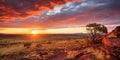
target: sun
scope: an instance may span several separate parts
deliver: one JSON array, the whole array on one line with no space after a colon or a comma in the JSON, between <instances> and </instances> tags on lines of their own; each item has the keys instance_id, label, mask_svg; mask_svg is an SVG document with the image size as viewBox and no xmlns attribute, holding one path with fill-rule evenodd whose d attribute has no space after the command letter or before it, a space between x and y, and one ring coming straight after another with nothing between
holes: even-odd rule
<instances>
[{"instance_id":1,"label":"sun","mask_svg":"<svg viewBox=\"0 0 120 60\"><path fill-rule=\"evenodd\" d=\"M39 32L40 31L33 30L32 33L33 35L37 35Z\"/></svg>"}]
</instances>

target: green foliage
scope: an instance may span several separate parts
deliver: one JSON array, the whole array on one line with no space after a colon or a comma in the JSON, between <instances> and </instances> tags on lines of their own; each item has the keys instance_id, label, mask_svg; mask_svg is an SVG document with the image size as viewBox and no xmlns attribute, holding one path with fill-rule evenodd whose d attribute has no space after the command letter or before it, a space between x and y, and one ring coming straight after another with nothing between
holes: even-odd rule
<instances>
[{"instance_id":1,"label":"green foliage","mask_svg":"<svg viewBox=\"0 0 120 60\"><path fill-rule=\"evenodd\" d=\"M108 32L107 27L103 26L105 25L94 23L90 23L92 24L87 24L86 26L88 31L92 32L101 33L107 33Z\"/></svg>"},{"instance_id":2,"label":"green foliage","mask_svg":"<svg viewBox=\"0 0 120 60\"><path fill-rule=\"evenodd\" d=\"M105 25L94 23L90 23L92 24L87 24L86 27L87 30L90 34L90 38L91 36L92 40L96 40L97 36L101 33L107 33L108 32L107 27L103 26Z\"/></svg>"}]
</instances>

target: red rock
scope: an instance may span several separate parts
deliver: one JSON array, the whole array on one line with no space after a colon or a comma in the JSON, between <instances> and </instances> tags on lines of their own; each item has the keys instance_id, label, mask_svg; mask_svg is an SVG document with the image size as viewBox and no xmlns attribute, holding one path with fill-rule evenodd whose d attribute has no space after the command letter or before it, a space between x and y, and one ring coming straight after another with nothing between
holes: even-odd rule
<instances>
[{"instance_id":1,"label":"red rock","mask_svg":"<svg viewBox=\"0 0 120 60\"><path fill-rule=\"evenodd\" d=\"M120 55L120 26L117 26L114 30L107 35L103 37L102 41L104 46L109 52L111 54L116 55L114 56L119 56ZM119 57L119 58L120 58L120 57Z\"/></svg>"}]
</instances>

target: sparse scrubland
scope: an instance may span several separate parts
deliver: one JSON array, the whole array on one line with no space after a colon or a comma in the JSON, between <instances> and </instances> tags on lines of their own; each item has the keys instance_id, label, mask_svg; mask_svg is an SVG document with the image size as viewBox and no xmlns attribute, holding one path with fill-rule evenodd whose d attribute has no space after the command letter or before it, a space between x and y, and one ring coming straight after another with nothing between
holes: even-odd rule
<instances>
[{"instance_id":1,"label":"sparse scrubland","mask_svg":"<svg viewBox=\"0 0 120 60\"><path fill-rule=\"evenodd\" d=\"M30 39L23 40L25 39L16 39L16 40L12 38L8 39L10 38L3 38L5 39L1 38L0 43L0 59L3 60L36 60L34 59L39 60L55 60L59 59L57 60L63 59L61 60L67 59L71 57L72 59L72 54L71 56L67 55L71 53L68 52L77 51L83 49L87 46L88 46L89 39L87 38L74 37L73 35L72 39L70 36L70 38L66 36L67 37L63 37L63 39L58 37L54 38L56 37L44 38L45 39L41 38L33 39L28 40Z\"/></svg>"},{"instance_id":2,"label":"sparse scrubland","mask_svg":"<svg viewBox=\"0 0 120 60\"><path fill-rule=\"evenodd\" d=\"M70 35L65 36L61 35L56 36L52 36L41 38L31 38L27 39L21 38L22 39L12 38L0 38L0 60L119 60L120 58L120 45L119 47L120 41L120 36L118 32L120 32L120 27L118 27L110 33L106 35L99 38L96 38L94 41L86 35L86 37L81 37L78 35L76 36L72 35L68 36Z\"/></svg>"}]
</instances>

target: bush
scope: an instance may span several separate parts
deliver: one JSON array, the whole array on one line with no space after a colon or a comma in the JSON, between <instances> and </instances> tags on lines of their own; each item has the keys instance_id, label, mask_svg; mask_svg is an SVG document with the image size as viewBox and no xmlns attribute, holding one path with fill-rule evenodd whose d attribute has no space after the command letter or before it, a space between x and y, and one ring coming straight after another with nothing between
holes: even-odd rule
<instances>
[{"instance_id":1,"label":"bush","mask_svg":"<svg viewBox=\"0 0 120 60\"><path fill-rule=\"evenodd\" d=\"M29 48L31 48L29 47L33 44L29 42L25 42L24 45L24 47Z\"/></svg>"},{"instance_id":2,"label":"bush","mask_svg":"<svg viewBox=\"0 0 120 60\"><path fill-rule=\"evenodd\" d=\"M77 43L79 43L79 41L77 40L74 41Z\"/></svg>"},{"instance_id":3,"label":"bush","mask_svg":"<svg viewBox=\"0 0 120 60\"><path fill-rule=\"evenodd\" d=\"M48 41L47 44L52 44L52 42Z\"/></svg>"},{"instance_id":4,"label":"bush","mask_svg":"<svg viewBox=\"0 0 120 60\"><path fill-rule=\"evenodd\" d=\"M38 48L42 46L39 42L36 46L37 48L38 46Z\"/></svg>"}]
</instances>

